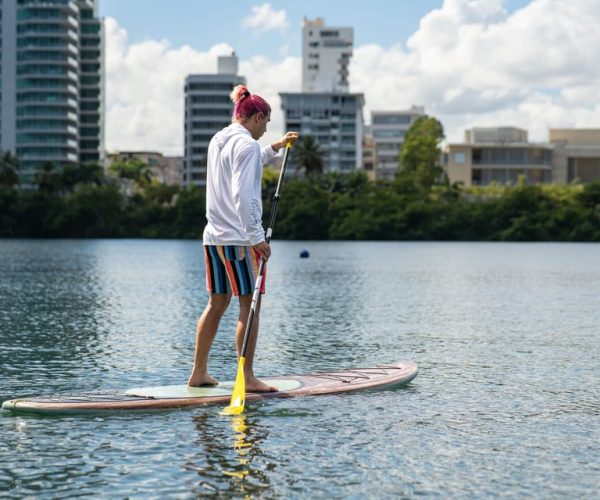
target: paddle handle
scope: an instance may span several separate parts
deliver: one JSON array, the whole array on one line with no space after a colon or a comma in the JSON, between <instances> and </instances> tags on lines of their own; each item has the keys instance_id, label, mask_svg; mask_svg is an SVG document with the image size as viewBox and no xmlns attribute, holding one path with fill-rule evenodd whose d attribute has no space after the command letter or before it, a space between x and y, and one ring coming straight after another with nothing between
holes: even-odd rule
<instances>
[{"instance_id":1,"label":"paddle handle","mask_svg":"<svg viewBox=\"0 0 600 500\"><path fill-rule=\"evenodd\" d=\"M244 335L243 343L240 356L245 358L254 318L260 297L260 290L262 286L266 261L261 256L258 274L255 283L251 306L247 323ZM283 181L287 165L289 154L293 143L289 141L286 145L281 169L275 193L273 198L267 231L265 237L265 242L270 243L277 212Z\"/></svg>"}]
</instances>

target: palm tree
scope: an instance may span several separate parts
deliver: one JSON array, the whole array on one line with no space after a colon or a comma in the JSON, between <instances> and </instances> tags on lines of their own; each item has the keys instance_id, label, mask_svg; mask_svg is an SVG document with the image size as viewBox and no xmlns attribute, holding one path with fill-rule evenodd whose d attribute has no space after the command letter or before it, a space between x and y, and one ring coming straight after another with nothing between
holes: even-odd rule
<instances>
[{"instance_id":1,"label":"palm tree","mask_svg":"<svg viewBox=\"0 0 600 500\"><path fill-rule=\"evenodd\" d=\"M0 154L0 186L13 187L19 183L18 168L18 159L8 151L6 151Z\"/></svg>"},{"instance_id":2,"label":"palm tree","mask_svg":"<svg viewBox=\"0 0 600 500\"><path fill-rule=\"evenodd\" d=\"M59 191L60 185L60 178L58 173L55 169L55 165L51 161L46 161L40 165L35 174L36 182L38 186L38 190L50 194L54 194Z\"/></svg>"},{"instance_id":3,"label":"palm tree","mask_svg":"<svg viewBox=\"0 0 600 500\"><path fill-rule=\"evenodd\" d=\"M301 136L297 141L292 151L292 155L295 165L296 163L296 172L303 170L306 176L318 175L322 174L324 165L323 154L319 147L318 143L312 136L308 135L306 136Z\"/></svg>"}]
</instances>

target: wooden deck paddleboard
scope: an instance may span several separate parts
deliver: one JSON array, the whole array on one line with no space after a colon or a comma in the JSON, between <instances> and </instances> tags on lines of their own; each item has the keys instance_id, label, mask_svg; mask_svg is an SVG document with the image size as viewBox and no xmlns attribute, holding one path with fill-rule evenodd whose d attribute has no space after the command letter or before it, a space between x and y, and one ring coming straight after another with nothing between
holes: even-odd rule
<instances>
[{"instance_id":1,"label":"wooden deck paddleboard","mask_svg":"<svg viewBox=\"0 0 600 500\"><path fill-rule=\"evenodd\" d=\"M2 403L2 408L11 412L21 414L74 414L104 412L161 409L214 404L226 405L230 399L233 382L225 382L216 386L195 388L184 385L161 386L101 392L70 394L61 394L45 397L35 397L9 400ZM277 387L278 391L271 393L247 393L246 402L261 399L332 394L376 388L391 388L403 385L411 381L417 374L417 365L412 361L398 364L331 372L319 372L302 375L269 377L261 378L268 384Z\"/></svg>"}]
</instances>

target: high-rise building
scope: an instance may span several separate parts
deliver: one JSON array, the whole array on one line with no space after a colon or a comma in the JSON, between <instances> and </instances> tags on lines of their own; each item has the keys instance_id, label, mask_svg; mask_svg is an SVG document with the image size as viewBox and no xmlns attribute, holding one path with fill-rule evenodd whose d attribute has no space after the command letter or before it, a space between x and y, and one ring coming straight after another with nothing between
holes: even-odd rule
<instances>
[{"instance_id":1,"label":"high-rise building","mask_svg":"<svg viewBox=\"0 0 600 500\"><path fill-rule=\"evenodd\" d=\"M98 0L2 0L0 4L2 53L0 70L1 84L0 108L1 122L0 149L14 153L19 159L22 185L34 184L35 173L40 164L50 162L58 166L87 162L98 162L102 160L104 147L104 104L103 25L98 16Z\"/></svg>"},{"instance_id":2,"label":"high-rise building","mask_svg":"<svg viewBox=\"0 0 600 500\"><path fill-rule=\"evenodd\" d=\"M302 92L349 92L348 78L349 74L348 68L353 49L353 27L326 27L323 18L318 18L314 20L309 20L305 18L302 35L302 53L303 57L302 66Z\"/></svg>"},{"instance_id":3,"label":"high-rise building","mask_svg":"<svg viewBox=\"0 0 600 500\"><path fill-rule=\"evenodd\" d=\"M185 81L185 121L184 134L185 134L183 183L187 186L193 185L200 186L206 186L207 152L210 141L214 134L231 123L233 104L229 96L234 87L240 84L245 84L245 78L237 75L238 69L238 59L235 53L230 56L223 56L218 58L218 74L189 75Z\"/></svg>"},{"instance_id":4,"label":"high-rise building","mask_svg":"<svg viewBox=\"0 0 600 500\"><path fill-rule=\"evenodd\" d=\"M280 93L281 103L284 114L286 130L297 130L302 136L313 135L323 154L325 171L339 171L346 172L362 167L363 155L363 114L364 98L363 94L349 93L348 68L353 48L353 29L349 27L327 27L321 17L314 20L304 20L303 33L303 46L302 93ZM293 159L289 164L293 168Z\"/></svg>"},{"instance_id":5,"label":"high-rise building","mask_svg":"<svg viewBox=\"0 0 600 500\"><path fill-rule=\"evenodd\" d=\"M410 109L401 111L372 111L371 116L371 129L375 151L375 177L378 179L386 179L390 180L394 179L399 165L399 157L400 149L404 141L405 134L416 119L424 114L424 108L420 106L412 106Z\"/></svg>"},{"instance_id":6,"label":"high-rise building","mask_svg":"<svg viewBox=\"0 0 600 500\"><path fill-rule=\"evenodd\" d=\"M308 92L306 93L280 93L286 128L286 130L297 130L301 136L314 136L323 154L326 172L348 172L362 167L363 116L364 94L340 93L322 93ZM294 168L293 162L290 158L290 169Z\"/></svg>"}]
</instances>

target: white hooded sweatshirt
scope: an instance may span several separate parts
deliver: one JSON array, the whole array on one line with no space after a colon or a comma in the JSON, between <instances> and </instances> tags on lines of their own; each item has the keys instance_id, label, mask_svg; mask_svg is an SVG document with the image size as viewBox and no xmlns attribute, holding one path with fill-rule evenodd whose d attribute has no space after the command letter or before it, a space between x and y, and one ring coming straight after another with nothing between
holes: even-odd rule
<instances>
[{"instance_id":1,"label":"white hooded sweatshirt","mask_svg":"<svg viewBox=\"0 0 600 500\"><path fill-rule=\"evenodd\" d=\"M253 246L265 240L265 234L262 225L262 203L261 198L262 166L273 158L276 153L270 145L261 149L248 130L238 123L233 123L214 135L209 145L207 163L206 209L207 224L203 234L203 245L222 245Z\"/></svg>"}]
</instances>

